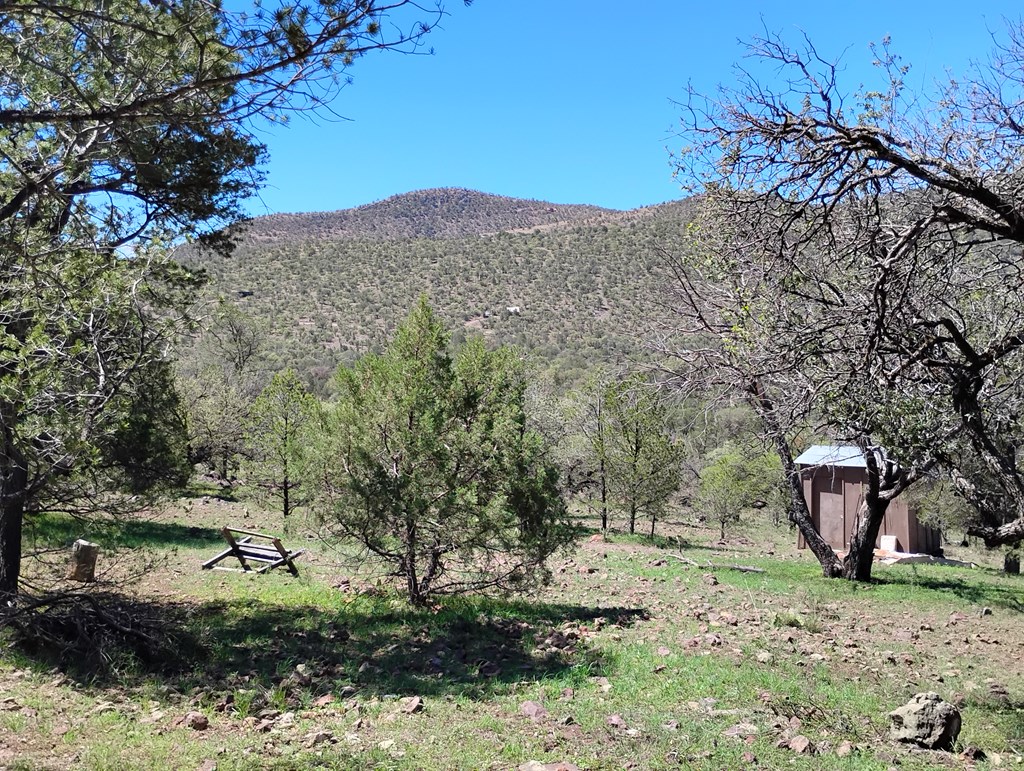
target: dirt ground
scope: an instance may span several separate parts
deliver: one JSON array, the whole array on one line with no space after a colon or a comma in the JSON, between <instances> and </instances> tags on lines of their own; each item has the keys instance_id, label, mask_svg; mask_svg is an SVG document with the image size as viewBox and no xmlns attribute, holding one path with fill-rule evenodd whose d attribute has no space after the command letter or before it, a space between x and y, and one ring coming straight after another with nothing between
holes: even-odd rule
<instances>
[{"instance_id":1,"label":"dirt ground","mask_svg":"<svg viewBox=\"0 0 1024 771\"><path fill-rule=\"evenodd\" d=\"M224 525L281 533L275 518L244 503L200 495L156 512L143 536L161 540L146 556L104 550L99 589L168 613L182 629L201 630L209 652L190 659L192 669L171 676L112 655L103 677L84 677L66 662L11 648L0 662L0 768L525 768L530 761L571 763L580 768L756 767L859 768L981 768L1020 764L1024 758L1024 619L1020 579L991 570L1002 557L981 551L951 549L949 557L984 562L977 570L915 566L877 567L875 584L866 587L821 579L789 529L755 522L721 542L716 529L679 523L663 525L654 543L621 534L593 535L553 564L553 582L533 603L468 606L416 615L402 608L381 574L359 570L350 555L296 522L284 543L308 550L298 561L301 577L201 571L198 564L220 550L216 529ZM935 691L961 709L965 726L955 753L920 752L888 741L886 712L920 691Z\"/></svg>"}]
</instances>

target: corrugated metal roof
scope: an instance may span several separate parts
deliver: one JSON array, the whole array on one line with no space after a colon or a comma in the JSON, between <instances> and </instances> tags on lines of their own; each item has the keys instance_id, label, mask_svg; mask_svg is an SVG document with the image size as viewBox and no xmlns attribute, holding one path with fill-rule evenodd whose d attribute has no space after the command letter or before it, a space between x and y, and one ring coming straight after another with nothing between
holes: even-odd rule
<instances>
[{"instance_id":1,"label":"corrugated metal roof","mask_svg":"<svg viewBox=\"0 0 1024 771\"><path fill-rule=\"evenodd\" d=\"M866 464L861 449L855 446L813 445L794 460L798 465L811 466L839 466L865 468Z\"/></svg>"}]
</instances>

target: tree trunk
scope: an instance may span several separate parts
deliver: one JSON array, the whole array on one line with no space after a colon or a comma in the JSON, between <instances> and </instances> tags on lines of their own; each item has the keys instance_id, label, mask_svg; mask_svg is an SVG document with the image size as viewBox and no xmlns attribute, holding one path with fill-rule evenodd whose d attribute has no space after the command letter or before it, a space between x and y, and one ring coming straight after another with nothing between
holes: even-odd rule
<instances>
[{"instance_id":1,"label":"tree trunk","mask_svg":"<svg viewBox=\"0 0 1024 771\"><path fill-rule=\"evenodd\" d=\"M870 581L873 564L875 544L889 504L888 499L880 499L873 502L866 500L861 503L858 513L860 524L850 543L849 550L843 562L843 576L847 579L864 582Z\"/></svg>"},{"instance_id":2,"label":"tree trunk","mask_svg":"<svg viewBox=\"0 0 1024 771\"><path fill-rule=\"evenodd\" d=\"M17 594L21 560L22 533L28 478L27 471L14 460L9 452L7 458L0 458L0 462L6 461L5 468L0 469L0 604L7 602Z\"/></svg>"},{"instance_id":3,"label":"tree trunk","mask_svg":"<svg viewBox=\"0 0 1024 771\"><path fill-rule=\"evenodd\" d=\"M284 532L288 533L289 529L289 515L291 510L290 499L290 490L291 486L286 471L285 474L282 487L283 523Z\"/></svg>"},{"instance_id":4,"label":"tree trunk","mask_svg":"<svg viewBox=\"0 0 1024 771\"><path fill-rule=\"evenodd\" d=\"M417 555L416 527L415 520L412 515L407 514L406 520L404 568L407 582L407 590L410 603L414 605L421 606L425 604L425 599L422 595L417 573L416 559Z\"/></svg>"},{"instance_id":5,"label":"tree trunk","mask_svg":"<svg viewBox=\"0 0 1024 771\"><path fill-rule=\"evenodd\" d=\"M651 526L650 537L653 542L655 535L656 515L652 513L651 518Z\"/></svg>"},{"instance_id":6,"label":"tree trunk","mask_svg":"<svg viewBox=\"0 0 1024 771\"><path fill-rule=\"evenodd\" d=\"M815 528L804 497L803 484L799 470L794 462L788 439L777 417L774 404L764 391L759 382L753 381L749 387L750 401L755 411L761 419L767 436L773 443L782 464L790 500L790 517L799 530L807 546L819 561L824 577L837 578L843 576L843 567L833 549L820 535Z\"/></svg>"},{"instance_id":7,"label":"tree trunk","mask_svg":"<svg viewBox=\"0 0 1024 771\"><path fill-rule=\"evenodd\" d=\"M1024 514L1006 524L998 527L983 525L969 526L967 531L968 535L982 538L988 548L993 548L1000 546L1014 546L1024 541Z\"/></svg>"},{"instance_id":8,"label":"tree trunk","mask_svg":"<svg viewBox=\"0 0 1024 771\"><path fill-rule=\"evenodd\" d=\"M1007 552L1004 556L1004 573L1011 575L1020 575L1020 557L1018 554L1011 552Z\"/></svg>"},{"instance_id":9,"label":"tree trunk","mask_svg":"<svg viewBox=\"0 0 1024 771\"><path fill-rule=\"evenodd\" d=\"M600 461L600 476L601 498L601 522L602 532L606 532L608 527L607 487L606 478L605 461L603 456Z\"/></svg>"},{"instance_id":10,"label":"tree trunk","mask_svg":"<svg viewBox=\"0 0 1024 771\"><path fill-rule=\"evenodd\" d=\"M635 534L636 512L636 506L632 503L630 504L629 527L629 534Z\"/></svg>"}]
</instances>

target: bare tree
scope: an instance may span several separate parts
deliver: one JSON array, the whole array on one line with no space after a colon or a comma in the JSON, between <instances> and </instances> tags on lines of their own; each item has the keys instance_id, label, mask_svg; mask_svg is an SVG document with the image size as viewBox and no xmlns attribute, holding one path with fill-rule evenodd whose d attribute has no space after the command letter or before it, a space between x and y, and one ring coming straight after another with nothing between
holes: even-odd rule
<instances>
[{"instance_id":1,"label":"bare tree","mask_svg":"<svg viewBox=\"0 0 1024 771\"><path fill-rule=\"evenodd\" d=\"M686 150L677 157L678 177L703 199L692 251L672 265L673 306L678 319L663 345L677 357L679 375L692 384L703 368L705 390L745 394L777 450L789 479L792 517L829 576L869 578L871 551L888 503L923 474L940 467L979 513L970 530L992 546L1024 538L1024 481L1017 463L1022 395L1019 379L1024 331L1019 252L1024 243L1022 89L1024 62L1021 25L1016 23L989 62L929 93L911 93L905 86L906 69L885 42L875 50L879 84L856 91L844 90L837 65L821 57L808 40L796 49L770 33L750 44L752 60L774 76L738 69L738 84L709 98L692 92L683 112ZM815 424L863 448L869 477L858 528L842 563L813 530L789 445L795 430Z\"/></svg>"}]
</instances>

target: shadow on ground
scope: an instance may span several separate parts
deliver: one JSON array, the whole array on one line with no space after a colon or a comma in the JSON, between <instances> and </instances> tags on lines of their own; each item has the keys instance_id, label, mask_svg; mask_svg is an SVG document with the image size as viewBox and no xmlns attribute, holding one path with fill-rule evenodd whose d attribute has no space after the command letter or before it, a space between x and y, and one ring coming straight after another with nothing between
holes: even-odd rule
<instances>
[{"instance_id":1,"label":"shadow on ground","mask_svg":"<svg viewBox=\"0 0 1024 771\"><path fill-rule=\"evenodd\" d=\"M391 597L357 597L336 612L303 605L263 605L241 600L192 604L144 602L109 595L49 609L33 618L34 624L7 624L17 649L37 666L57 666L69 676L95 686L127 686L156 681L182 691L227 694L238 687L295 699L297 703L344 689L366 695L460 695L479 699L525 680L536 680L572 672L581 679L607 673L608 665L587 646L582 627L628 626L648 616L643 608L599 608L570 605L461 599L432 609L413 608Z\"/></svg>"},{"instance_id":2,"label":"shadow on ground","mask_svg":"<svg viewBox=\"0 0 1024 771\"><path fill-rule=\"evenodd\" d=\"M98 518L86 520L60 515L47 514L32 517L26 520L25 549L69 547L76 539L82 538L99 543L105 548L171 547L203 549L222 542L220 533L214 529L135 518L120 520Z\"/></svg>"},{"instance_id":3,"label":"shadow on ground","mask_svg":"<svg viewBox=\"0 0 1024 771\"><path fill-rule=\"evenodd\" d=\"M649 533L636 532L632 534L622 530L614 529L603 531L599 527L581 526L579 529L582 534L581 538L591 538L597 535L604 534L604 539L600 543L637 545L660 549L677 551L682 550L700 550L718 552L730 549L733 545L728 543L712 545L697 543L681 536L665 536L657 534L652 537Z\"/></svg>"},{"instance_id":4,"label":"shadow on ground","mask_svg":"<svg viewBox=\"0 0 1024 771\"><path fill-rule=\"evenodd\" d=\"M915 573L903 575L891 573L876 577L875 583L882 585L903 586L910 588L923 588L939 592L951 594L967 602L983 607L1001 608L1024 614L1024 603L1021 599L1024 583L1018 580L1008 584L1011 579L994 571L985 570L981 572L993 580L980 581L973 575L967 579L956 576L942 577L926 576Z\"/></svg>"}]
</instances>

